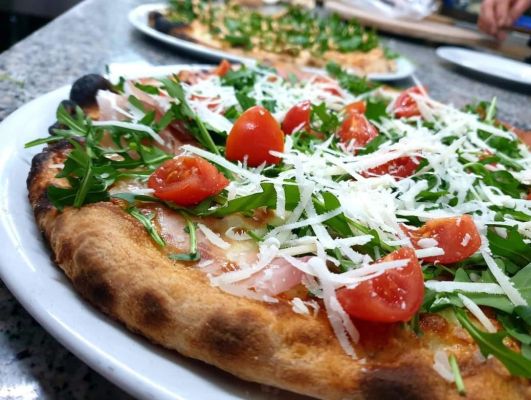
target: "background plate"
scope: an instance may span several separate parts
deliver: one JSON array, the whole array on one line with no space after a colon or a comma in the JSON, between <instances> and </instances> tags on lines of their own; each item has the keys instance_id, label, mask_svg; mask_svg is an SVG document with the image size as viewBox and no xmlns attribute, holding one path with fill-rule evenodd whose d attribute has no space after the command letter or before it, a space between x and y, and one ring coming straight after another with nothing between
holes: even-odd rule
<instances>
[{"instance_id":1,"label":"background plate","mask_svg":"<svg viewBox=\"0 0 531 400\"><path fill-rule=\"evenodd\" d=\"M55 120L55 112L59 102L68 97L70 87L64 87L47 94L25 105L5 119L0 125L0 242L2 246L0 253L0 277L12 293L36 320L61 343L95 370L136 397L144 399L234 400L239 399L303 399L306 398L261 385L245 382L206 364L180 356L176 353L165 350L130 332L92 307L77 295L62 272L55 266L36 226L31 208L27 199L26 180L33 155L39 152L41 148L24 149L24 143L47 134L47 129Z\"/></svg>"},{"instance_id":2,"label":"background plate","mask_svg":"<svg viewBox=\"0 0 531 400\"><path fill-rule=\"evenodd\" d=\"M445 60L465 68L485 74L512 81L517 83L531 85L531 66L527 64L492 54L457 47L447 46L437 48L436 52L439 57Z\"/></svg>"},{"instance_id":3,"label":"background plate","mask_svg":"<svg viewBox=\"0 0 531 400\"><path fill-rule=\"evenodd\" d=\"M247 63L248 62L256 62L256 60L249 58L232 54L223 50L218 50L202 45L194 43L166 34L160 32L150 27L148 23L148 14L152 11L162 11L166 9L167 4L146 4L137 7L130 11L128 18L132 25L140 31L153 38L180 49L184 49L201 57L217 61L224 59L231 61ZM369 79L384 81L392 81L406 78L414 72L415 68L413 64L407 59L403 57L399 57L396 61L397 69L395 72L385 73L372 73L367 75Z\"/></svg>"}]
</instances>

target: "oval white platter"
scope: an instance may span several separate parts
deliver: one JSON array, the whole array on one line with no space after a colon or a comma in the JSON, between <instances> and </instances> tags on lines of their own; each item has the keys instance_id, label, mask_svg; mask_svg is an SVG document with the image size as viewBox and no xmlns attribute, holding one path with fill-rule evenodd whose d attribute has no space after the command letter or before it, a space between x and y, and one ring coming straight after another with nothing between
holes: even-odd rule
<instances>
[{"instance_id":1,"label":"oval white platter","mask_svg":"<svg viewBox=\"0 0 531 400\"><path fill-rule=\"evenodd\" d=\"M177 48L186 50L190 53L200 57L218 61L225 59L235 62L250 63L256 62L256 60L238 55L233 54L229 52L212 48L162 33L149 26L148 21L148 14L152 11L157 11L161 12L165 10L168 5L156 3L158 4L146 4L138 6L129 12L128 18L131 24L137 29L143 33L155 39ZM400 57L396 59L397 71L386 73L372 73L367 76L369 79L383 81L392 81L406 78L412 74L415 70L414 66L406 57ZM310 70L315 71L315 69Z\"/></svg>"},{"instance_id":2,"label":"oval white platter","mask_svg":"<svg viewBox=\"0 0 531 400\"><path fill-rule=\"evenodd\" d=\"M128 331L121 325L108 318L78 296L60 269L51 261L50 254L35 223L32 211L27 198L26 179L30 168L31 158L43 148L24 149L24 143L47 135L47 129L55 120L55 112L60 101L68 97L70 88L65 86L42 96L25 105L6 118L0 125L0 242L2 246L0 253L0 278L29 313L51 334L69 350L98 372L137 398L168 400L227 400L256 399L260 400L303 399L307 398L260 385L245 382L206 364L186 358L157 346Z\"/></svg>"},{"instance_id":3,"label":"oval white platter","mask_svg":"<svg viewBox=\"0 0 531 400\"><path fill-rule=\"evenodd\" d=\"M531 65L496 55L487 53L458 47L448 46L438 47L436 52L439 57L445 60L465 68L489 75L508 80L521 84L531 85Z\"/></svg>"}]
</instances>

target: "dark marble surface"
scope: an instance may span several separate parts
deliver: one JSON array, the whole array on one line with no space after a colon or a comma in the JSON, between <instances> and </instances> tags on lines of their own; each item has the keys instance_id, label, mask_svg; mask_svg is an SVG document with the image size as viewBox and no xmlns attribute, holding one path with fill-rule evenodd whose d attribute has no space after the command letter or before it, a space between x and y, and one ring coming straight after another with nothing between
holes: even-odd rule
<instances>
[{"instance_id":1,"label":"dark marble surface","mask_svg":"<svg viewBox=\"0 0 531 400\"><path fill-rule=\"evenodd\" d=\"M167 64L185 62L205 62L180 51L158 43L139 34L130 27L126 18L127 12L142 1L138 0L87 0L4 53L0 54L0 121L23 104L46 92L71 82L82 74L102 71L107 63L145 60L153 64ZM35 322L11 295L6 287L0 281L0 399L125 399L129 396L94 372L58 343ZM479 99L489 99L497 95L501 118L523 128L531 128L530 87L524 88L459 69L437 59L433 45L388 38L389 45L414 61L418 69L416 75L420 81L428 86L434 98L460 105ZM398 83L402 86L410 85L412 80Z\"/></svg>"}]
</instances>

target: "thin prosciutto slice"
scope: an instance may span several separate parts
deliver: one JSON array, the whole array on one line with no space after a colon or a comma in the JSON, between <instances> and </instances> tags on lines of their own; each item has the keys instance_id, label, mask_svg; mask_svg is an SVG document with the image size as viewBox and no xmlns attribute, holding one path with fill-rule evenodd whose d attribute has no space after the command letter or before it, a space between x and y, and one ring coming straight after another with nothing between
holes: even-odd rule
<instances>
[{"instance_id":1,"label":"thin prosciutto slice","mask_svg":"<svg viewBox=\"0 0 531 400\"><path fill-rule=\"evenodd\" d=\"M223 240L230 244L230 248L222 249L211 243L198 228L196 232L198 249L201 255L201 260L197 265L203 273L215 276L219 276L225 273L249 267L255 263L258 258L258 248L255 242L251 240L245 241L236 241L224 236ZM260 295L275 296L287 291L301 283L304 273L282 258L276 257L271 263L248 278L234 283L233 285L240 288L250 290ZM184 253L189 251L190 242L189 235L185 230L185 220L177 213L161 207L155 207L156 221L160 228L160 233L168 245L172 247L174 251ZM201 221L215 231L217 221L213 219Z\"/></svg>"}]
</instances>

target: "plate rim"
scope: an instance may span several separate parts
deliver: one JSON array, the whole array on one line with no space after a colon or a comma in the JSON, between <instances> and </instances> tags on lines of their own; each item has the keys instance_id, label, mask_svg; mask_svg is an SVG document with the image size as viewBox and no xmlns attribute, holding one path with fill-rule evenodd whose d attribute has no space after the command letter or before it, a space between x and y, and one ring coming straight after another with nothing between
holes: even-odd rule
<instances>
[{"instance_id":1,"label":"plate rim","mask_svg":"<svg viewBox=\"0 0 531 400\"><path fill-rule=\"evenodd\" d=\"M477 72L481 74L487 75L522 85L531 85L531 78L528 80L522 80L515 77L504 74L497 73L496 70L482 69L470 63L466 63L456 59L448 55L447 52L454 52L458 51L467 53L471 56L478 54L482 56L509 63L527 67L531 70L531 66L521 62L495 54L482 52L464 47L454 46L438 46L435 51L438 57L448 62L463 68Z\"/></svg>"},{"instance_id":2,"label":"plate rim","mask_svg":"<svg viewBox=\"0 0 531 400\"><path fill-rule=\"evenodd\" d=\"M152 38L163 42L174 47L186 49L192 53L200 54L211 59L215 59L219 61L223 59L230 61L244 63L255 63L258 61L252 58L233 54L222 50L195 43L166 34L159 32L148 25L145 21L147 14L151 11L159 11L168 7L165 3L150 3L139 5L128 12L128 20L133 27L144 34ZM398 66L397 71L393 73L371 73L367 75L368 79L379 81L388 82L396 81L404 79L410 76L414 73L416 68L414 63L407 57L400 55L396 60ZM314 71L320 69L309 67L302 67ZM319 70L324 71L324 69Z\"/></svg>"}]
</instances>

